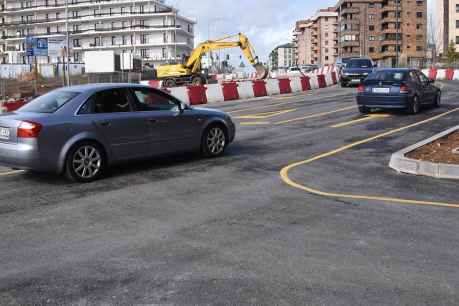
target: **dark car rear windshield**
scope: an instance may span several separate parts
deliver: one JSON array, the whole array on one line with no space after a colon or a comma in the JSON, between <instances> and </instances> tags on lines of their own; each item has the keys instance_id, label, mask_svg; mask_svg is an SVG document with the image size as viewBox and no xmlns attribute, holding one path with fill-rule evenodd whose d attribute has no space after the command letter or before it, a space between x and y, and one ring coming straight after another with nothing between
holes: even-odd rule
<instances>
[{"instance_id":1,"label":"dark car rear windshield","mask_svg":"<svg viewBox=\"0 0 459 306\"><path fill-rule=\"evenodd\" d=\"M395 82L399 82L405 80L407 73L403 71L387 71L381 70L383 71L377 71L369 75L366 80L369 81L382 81L387 82L385 81Z\"/></svg>"},{"instance_id":2,"label":"dark car rear windshield","mask_svg":"<svg viewBox=\"0 0 459 306\"><path fill-rule=\"evenodd\" d=\"M372 63L370 60L362 59L351 59L346 65L347 68L372 68Z\"/></svg>"},{"instance_id":3,"label":"dark car rear windshield","mask_svg":"<svg viewBox=\"0 0 459 306\"><path fill-rule=\"evenodd\" d=\"M37 98L22 107L17 111L21 112L44 113L54 113L60 108L68 102L80 94L79 92L75 92L58 90L59 91L53 91Z\"/></svg>"}]
</instances>

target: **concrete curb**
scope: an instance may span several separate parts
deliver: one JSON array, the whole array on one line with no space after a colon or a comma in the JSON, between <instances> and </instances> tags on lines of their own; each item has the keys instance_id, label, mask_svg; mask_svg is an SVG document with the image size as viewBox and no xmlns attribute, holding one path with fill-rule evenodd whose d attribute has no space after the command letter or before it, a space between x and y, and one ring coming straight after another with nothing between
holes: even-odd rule
<instances>
[{"instance_id":1,"label":"concrete curb","mask_svg":"<svg viewBox=\"0 0 459 306\"><path fill-rule=\"evenodd\" d=\"M399 172L410 174L428 176L436 178L459 179L459 165L446 164L440 163L435 163L407 158L406 154L416 149L459 130L459 126L456 126L422 141L408 147L392 154L389 167Z\"/></svg>"}]
</instances>

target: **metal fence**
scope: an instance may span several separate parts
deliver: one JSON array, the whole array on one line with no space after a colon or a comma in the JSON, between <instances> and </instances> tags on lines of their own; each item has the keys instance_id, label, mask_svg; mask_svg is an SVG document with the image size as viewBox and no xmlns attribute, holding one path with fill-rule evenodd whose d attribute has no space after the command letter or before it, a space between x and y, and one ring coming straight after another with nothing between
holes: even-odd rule
<instances>
[{"instance_id":1,"label":"metal fence","mask_svg":"<svg viewBox=\"0 0 459 306\"><path fill-rule=\"evenodd\" d=\"M13 99L33 97L42 95L52 90L66 86L67 82L64 75L59 77L47 78L42 77L41 75L31 72L19 78L0 78L0 101L5 101ZM70 85L79 85L95 83L139 83L141 79L141 74L132 72L118 72L116 73L92 74L85 74L70 76Z\"/></svg>"}]
</instances>

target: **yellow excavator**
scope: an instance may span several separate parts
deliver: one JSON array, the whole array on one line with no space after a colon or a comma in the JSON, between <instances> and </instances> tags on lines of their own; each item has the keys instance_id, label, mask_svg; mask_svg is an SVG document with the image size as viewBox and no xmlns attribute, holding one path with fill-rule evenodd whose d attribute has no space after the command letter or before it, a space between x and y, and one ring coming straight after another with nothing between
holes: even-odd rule
<instances>
[{"instance_id":1,"label":"yellow excavator","mask_svg":"<svg viewBox=\"0 0 459 306\"><path fill-rule=\"evenodd\" d=\"M203 55L211 51L239 47L249 62L256 70L257 79L265 79L268 75L268 69L260 63L248 38L244 34L240 33L232 36L226 36L216 40L210 40L202 43L192 51L189 57L184 64L167 65L159 66L156 71L158 81L161 80L166 87L173 87L177 85L190 84L197 85L207 83L209 76L203 70L201 66L201 60Z\"/></svg>"}]
</instances>

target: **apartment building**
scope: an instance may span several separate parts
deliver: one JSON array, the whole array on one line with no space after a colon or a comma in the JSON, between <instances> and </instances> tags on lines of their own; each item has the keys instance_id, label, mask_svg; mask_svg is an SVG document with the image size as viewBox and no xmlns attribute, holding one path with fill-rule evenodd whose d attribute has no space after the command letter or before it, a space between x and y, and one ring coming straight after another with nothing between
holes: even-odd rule
<instances>
[{"instance_id":1,"label":"apartment building","mask_svg":"<svg viewBox=\"0 0 459 306\"><path fill-rule=\"evenodd\" d=\"M450 42L454 42L456 45L456 51L459 51L459 0L435 0L436 2L435 7L436 19L437 23L433 33L435 42L437 46L437 53L444 56Z\"/></svg>"},{"instance_id":2,"label":"apartment building","mask_svg":"<svg viewBox=\"0 0 459 306\"><path fill-rule=\"evenodd\" d=\"M311 41L312 45L312 64L325 65L330 65L334 64L338 55L338 14L335 8L332 7L319 10L312 19L311 35L312 39Z\"/></svg>"},{"instance_id":3,"label":"apartment building","mask_svg":"<svg viewBox=\"0 0 459 306\"><path fill-rule=\"evenodd\" d=\"M269 55L269 65L271 70L286 69L292 66L295 66L294 45L293 43L288 43L276 47Z\"/></svg>"},{"instance_id":4,"label":"apartment building","mask_svg":"<svg viewBox=\"0 0 459 306\"><path fill-rule=\"evenodd\" d=\"M194 29L195 21L179 14L176 9L165 4L163 0L21 0L17 1L7 0L2 0L0 8L0 33L2 38L0 44L0 62L5 63L25 63L29 61L26 52L25 37L34 37L52 39L66 39L68 33L70 49L71 61L76 62L83 62L85 51L100 50L114 50L118 53L132 53L137 57L142 58L144 62L155 66L184 57L190 53L194 46ZM41 63L51 63L59 61L59 56L38 56L37 61Z\"/></svg>"},{"instance_id":5,"label":"apartment building","mask_svg":"<svg viewBox=\"0 0 459 306\"><path fill-rule=\"evenodd\" d=\"M329 65L334 64L338 55L338 13L334 7L319 10L311 19L298 21L295 28L293 41L295 48L295 62L299 65L308 64Z\"/></svg>"},{"instance_id":6,"label":"apartment building","mask_svg":"<svg viewBox=\"0 0 459 306\"><path fill-rule=\"evenodd\" d=\"M311 42L312 38L312 20L308 19L309 20L303 20L297 21L295 26L293 42L294 46L294 60L295 64L299 65L312 64L312 46Z\"/></svg>"},{"instance_id":7,"label":"apartment building","mask_svg":"<svg viewBox=\"0 0 459 306\"><path fill-rule=\"evenodd\" d=\"M360 56L370 57L381 66L388 67L399 65L420 66L425 60L427 44L427 0L340 0L336 7L339 13L339 39L340 45L339 52L340 58Z\"/></svg>"}]
</instances>

